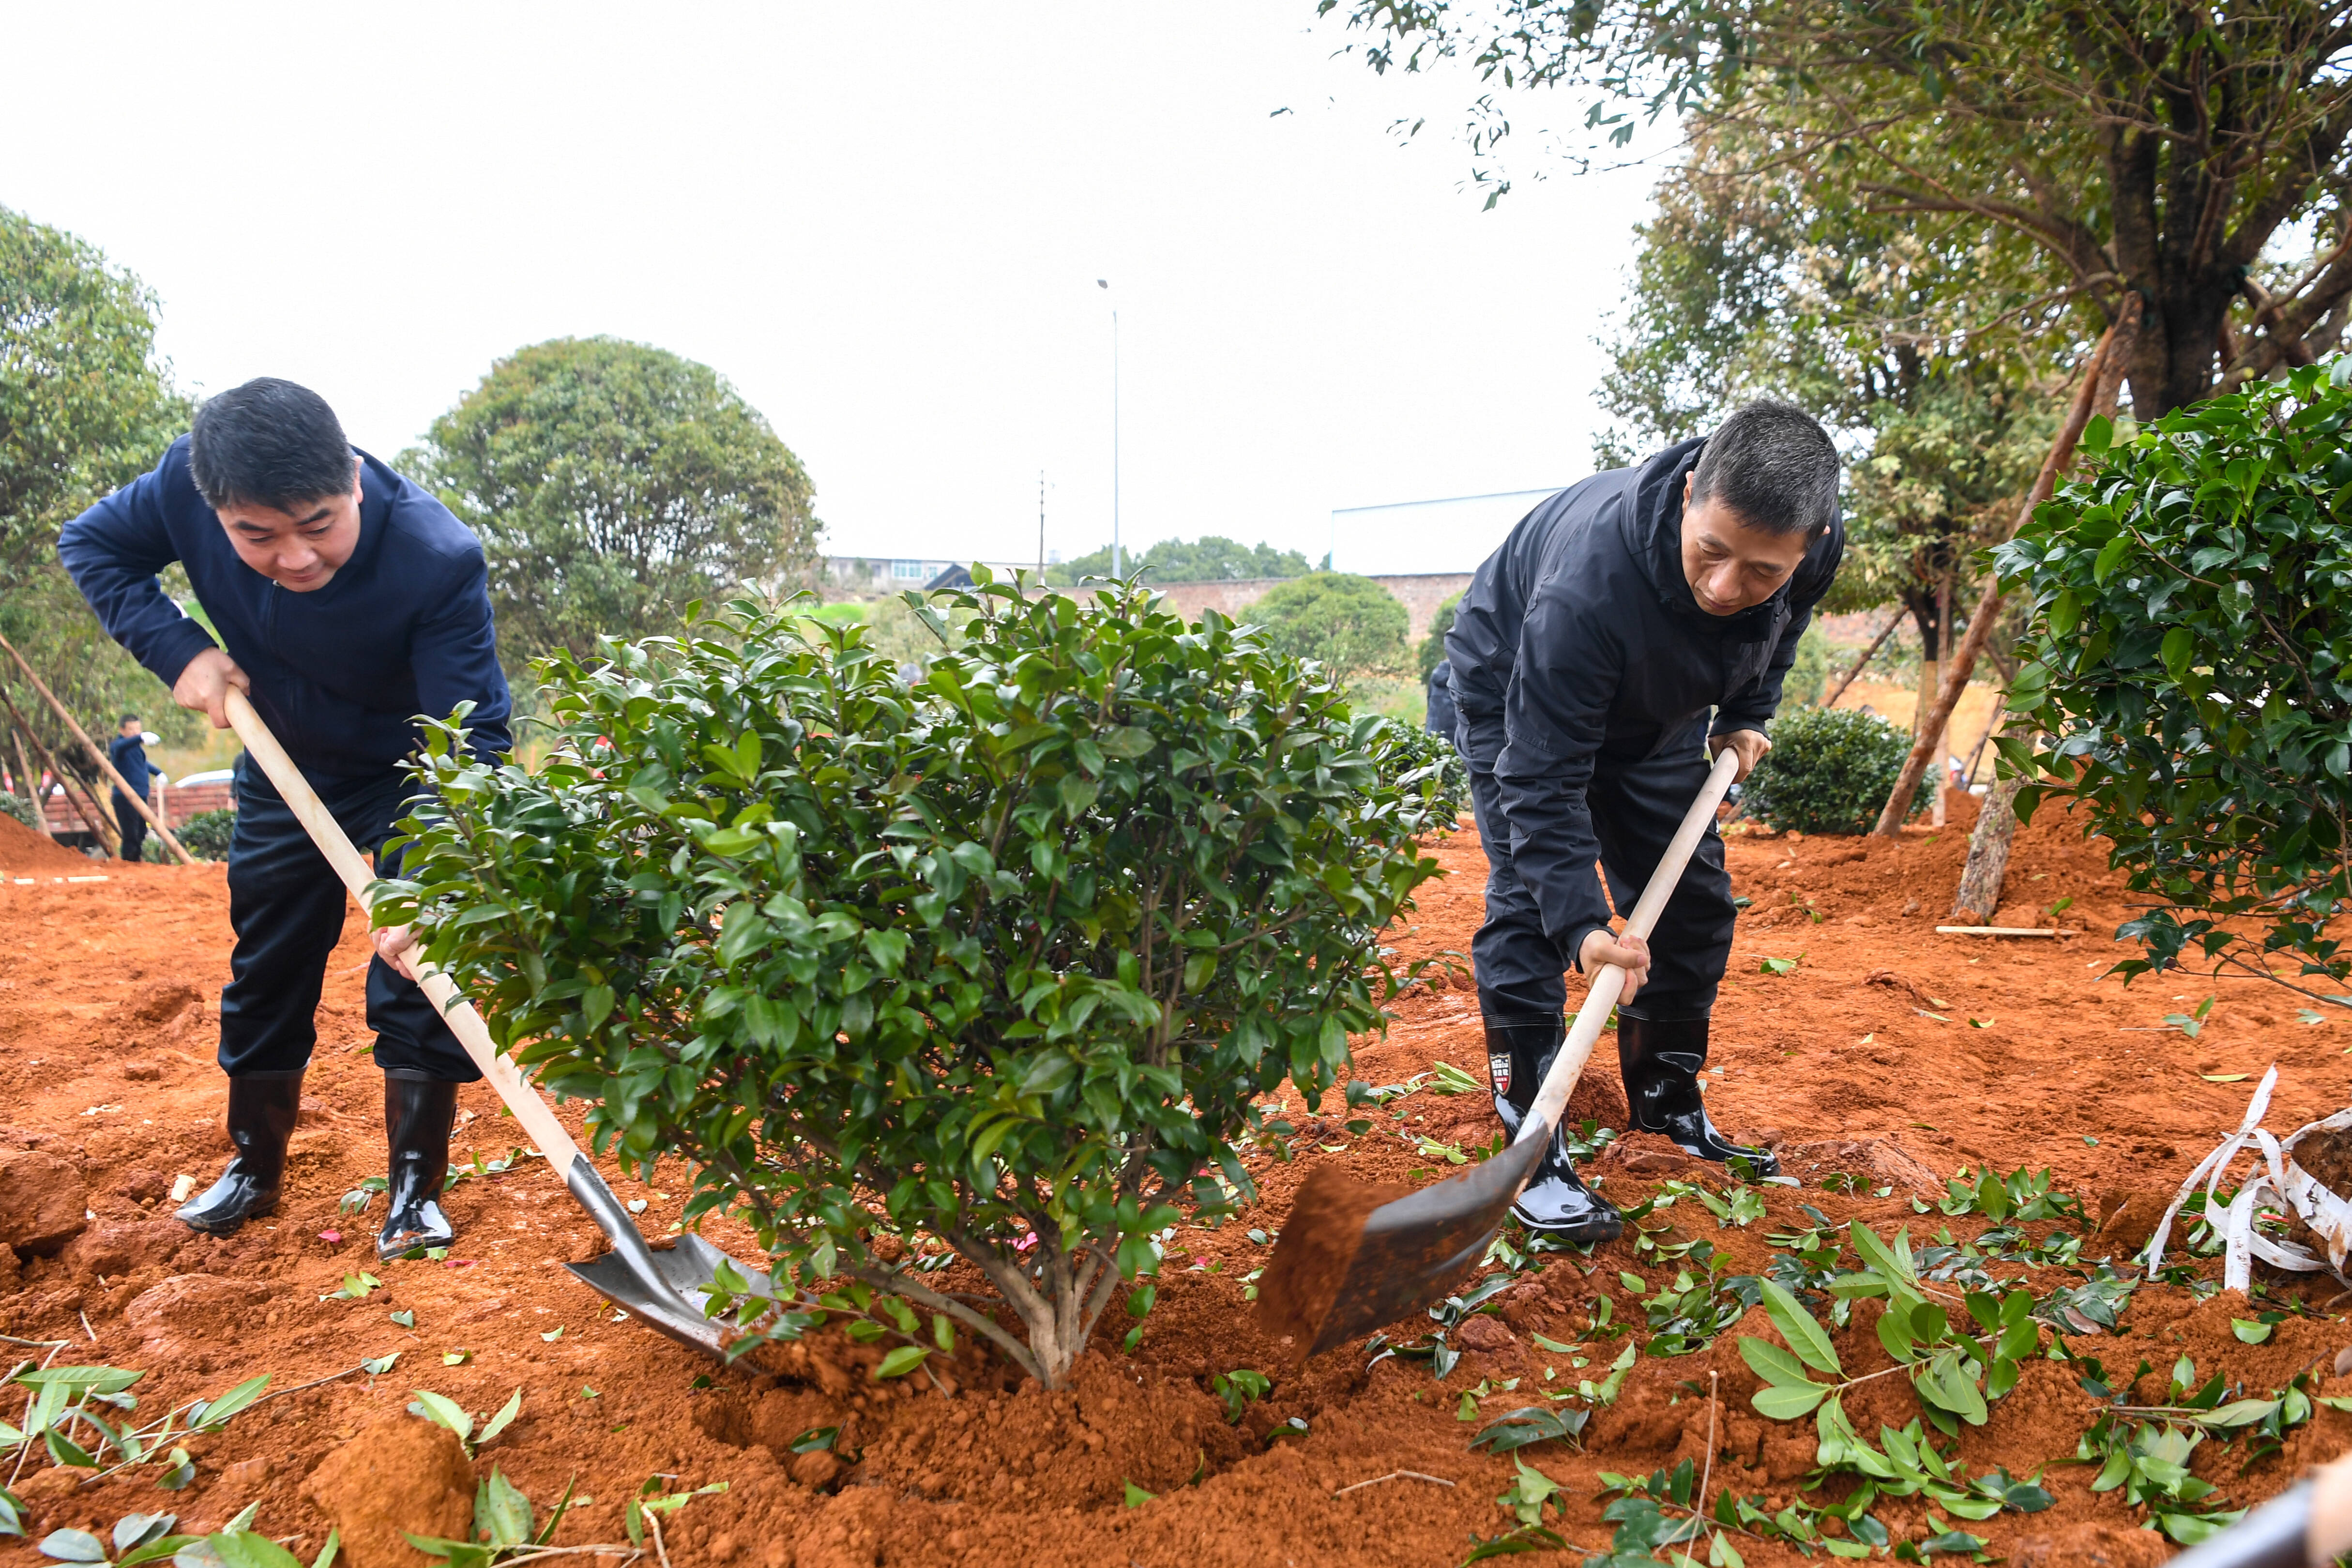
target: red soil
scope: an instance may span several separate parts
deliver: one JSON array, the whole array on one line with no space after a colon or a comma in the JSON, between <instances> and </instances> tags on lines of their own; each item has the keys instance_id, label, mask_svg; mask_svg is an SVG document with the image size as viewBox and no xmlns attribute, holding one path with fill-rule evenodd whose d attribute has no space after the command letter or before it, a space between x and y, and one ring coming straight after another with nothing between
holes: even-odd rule
<instances>
[{"instance_id":1,"label":"red soil","mask_svg":"<svg viewBox=\"0 0 2352 1568\"><path fill-rule=\"evenodd\" d=\"M0 816L0 876L15 876L102 873L106 868L77 851L63 847L10 816Z\"/></svg>"},{"instance_id":2,"label":"red soil","mask_svg":"<svg viewBox=\"0 0 2352 1568\"><path fill-rule=\"evenodd\" d=\"M24 1339L74 1339L66 1359L144 1368L142 1415L266 1371L286 1389L399 1350L397 1369L296 1393L193 1443L199 1479L174 1497L132 1473L80 1489L34 1467L20 1486L43 1531L169 1506L186 1527L215 1527L258 1498L261 1526L309 1558L370 1476L383 1423L426 1387L483 1415L522 1389L522 1415L472 1466L500 1468L544 1510L572 1477L583 1495L560 1542L620 1542L622 1502L656 1473L679 1489L727 1482L662 1521L674 1562L808 1568L847 1563L1449 1564L1512 1521L1493 1501L1514 1474L1510 1460L1469 1453L1457 1404L1479 1381L1571 1372L1529 1336L1575 1341L1601 1294L1638 1321L1618 1272L1662 1273L1621 1241L1587 1264L1553 1258L1456 1337L1469 1353L1441 1386L1427 1365L1344 1349L1298 1369L1244 1302L1242 1277L1267 1256L1244 1231L1278 1226L1303 1176L1334 1163L1360 1180L1420 1184L1450 1167L1397 1135L1483 1144L1494 1131L1482 1096L1416 1093L1362 1138L1292 1103L1297 1159L1254 1162L1265 1203L1239 1226L1180 1232L1139 1351L1120 1355L1116 1309L1071 1390L1052 1394L964 1360L956 1398L866 1380L857 1355L806 1354L762 1380L720 1371L612 1313L557 1266L597 1251L595 1230L539 1162L462 1183L446 1199L462 1237L447 1263L375 1264L370 1241L383 1213L339 1217L336 1199L382 1166L379 1079L363 1052L363 932L355 914L332 961L284 1209L231 1239L196 1237L169 1218L173 1177L211 1179L222 1159L213 1048L229 941L222 868L114 867L107 884L0 886L0 1148L49 1154L86 1185L91 1221L52 1258L0 1253L0 1329ZM2273 1127L2285 1130L2347 1103L2344 1027L2299 1025L2293 997L2252 982L2099 983L2126 910L2101 853L2053 815L2020 836L2002 924L2071 895L2058 922L2082 934L2037 943L1938 937L1967 839L1966 806L1941 836L1880 841L1733 837L1729 856L1747 911L1718 1011L1712 1100L1729 1129L1780 1139L1793 1167L1943 1176L1963 1163L2052 1168L2066 1191L2162 1195L2239 1116L2252 1083L2208 1079L2282 1068ZM1766 1424L1746 1404L1752 1383L1727 1334L1699 1356L1642 1360L1577 1453L1549 1443L1524 1455L1568 1489L1563 1534L1587 1550L1606 1545L1595 1474L1705 1458L1711 1420L1716 1482L1788 1502L1811 1458L1811 1426ZM2056 1508L1970 1526L2019 1562L2150 1563L2168 1548L2069 1457L2092 1407L2065 1366L2039 1361L1961 1449L1972 1465L2045 1472ZM2123 1336L2074 1342L2116 1371L2187 1353L2258 1394L2315 1364L2322 1393L2352 1392L2331 1370L2350 1332L2331 1317L2291 1319L2260 1347L2232 1339L2244 1300L2149 1285L2136 1296ZM1444 983L1402 997L1390 1035L1360 1049L1359 1073L1391 1084L1443 1061L1484 1076L1475 999ZM1932 1236L1943 1216L1809 1188L1769 1190L1767 1220L1725 1230L1686 1202L1659 1214L1756 1270L1801 1202ZM1408 956L1468 949L1485 864L1468 829L1436 848L1448 871L1397 940ZM2352 1418L2325 1407L2278 1455L2239 1475L2237 1453L2209 1443L2197 1466L2241 1504L2263 1498L2352 1438ZM1637 1139L1598 1162L1606 1194L1630 1205L1683 1163ZM517 1142L487 1089L469 1088L456 1147L497 1158ZM683 1170L614 1184L659 1235L688 1192ZM1274 1376L1273 1393L1229 1426L1209 1377L1244 1365ZM1853 1412L1864 1430L1909 1418L1908 1395L1887 1378ZM1839 1342L1850 1368L1884 1365L1864 1311ZM2201 1037L2144 1030L2221 990ZM437 1499L461 1489L444 1451L418 1483ZM384 1282L363 1300L321 1300L362 1268ZM793 1454L795 1436L837 1425L836 1454ZM1878 1516L1918 1539L1925 1510L1896 1499ZM1334 1498L1339 1489L1405 1468L1455 1483L1394 1479ZM1787 1550L1741 1540L1749 1563L1795 1562ZM714 1243L755 1256L741 1229L713 1222ZM1486 1401L1488 1415L1528 1402L1527 1384ZM1309 1434L1266 1444L1268 1431L1295 1416ZM1785 977L1758 972L1765 956L1801 960ZM1159 1496L1128 1509L1129 1482ZM1604 1041L1595 1087L1614 1077Z\"/></svg>"}]
</instances>

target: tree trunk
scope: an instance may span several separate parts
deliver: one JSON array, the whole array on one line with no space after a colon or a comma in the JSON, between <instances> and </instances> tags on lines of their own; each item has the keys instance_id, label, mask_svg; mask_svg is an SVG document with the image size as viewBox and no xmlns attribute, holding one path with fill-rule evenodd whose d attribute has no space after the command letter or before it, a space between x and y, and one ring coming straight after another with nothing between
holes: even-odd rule
<instances>
[{"instance_id":1,"label":"tree trunk","mask_svg":"<svg viewBox=\"0 0 2352 1568\"><path fill-rule=\"evenodd\" d=\"M2012 801L2023 779L2014 777L1998 780L1986 797L1974 831L1950 917L1954 924L1990 925L1998 908L2017 822Z\"/></svg>"},{"instance_id":2,"label":"tree trunk","mask_svg":"<svg viewBox=\"0 0 2352 1568\"><path fill-rule=\"evenodd\" d=\"M4 687L0 685L0 705L5 705L18 735L32 747L43 770L51 776L74 813L82 818L110 856L119 855L120 840L110 818L77 796L73 790L79 778L69 776L26 722ZM36 804L42 816L45 833L47 798L36 778Z\"/></svg>"},{"instance_id":3,"label":"tree trunk","mask_svg":"<svg viewBox=\"0 0 2352 1568\"><path fill-rule=\"evenodd\" d=\"M1931 807L1931 824L1939 828L1947 823L1947 770L1948 712L1947 709L1937 723L1934 734L1924 737L1931 746L1935 777ZM1938 652L1948 656L1950 645L1952 573L1948 567L1938 578L1937 598ZM1922 682L1919 712L1924 718L1934 704L1934 696L1941 688L1931 677L1935 667L1929 666Z\"/></svg>"},{"instance_id":4,"label":"tree trunk","mask_svg":"<svg viewBox=\"0 0 2352 1568\"><path fill-rule=\"evenodd\" d=\"M2139 326L2141 309L2139 295L2133 294L2093 355L2074 404L2010 533L2030 518L2037 506L2053 493L2058 476L2072 460L2077 443L2095 408L2111 409ZM1998 578L1989 582L1970 618L1968 634L1948 660L1931 723L1921 729L1939 731L1946 723L2001 614L2003 600ZM1934 753L1924 736L1914 746L1873 832L1889 838L1897 835Z\"/></svg>"},{"instance_id":5,"label":"tree trunk","mask_svg":"<svg viewBox=\"0 0 2352 1568\"><path fill-rule=\"evenodd\" d=\"M15 781L17 786L14 793L32 804L37 818L33 828L47 837L50 836L41 798L38 774L33 772L21 731L12 723L9 727L16 771Z\"/></svg>"},{"instance_id":6,"label":"tree trunk","mask_svg":"<svg viewBox=\"0 0 2352 1568\"><path fill-rule=\"evenodd\" d=\"M1905 612L1899 608L1889 617L1886 625L1833 689L1829 691L1821 703L1823 708L1832 708L1858 677L1900 625Z\"/></svg>"}]
</instances>

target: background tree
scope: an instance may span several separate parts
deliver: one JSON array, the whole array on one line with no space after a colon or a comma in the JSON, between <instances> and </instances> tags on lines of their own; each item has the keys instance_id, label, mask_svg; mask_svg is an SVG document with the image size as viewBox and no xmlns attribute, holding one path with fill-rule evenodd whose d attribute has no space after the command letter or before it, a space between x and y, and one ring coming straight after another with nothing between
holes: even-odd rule
<instances>
[{"instance_id":1,"label":"background tree","mask_svg":"<svg viewBox=\"0 0 2352 1568\"><path fill-rule=\"evenodd\" d=\"M1407 637L1411 621L1403 605L1370 578L1320 571L1275 586L1250 606L1244 617L1265 628L1269 645L1277 652L1322 662L1340 680L1402 674L1408 667Z\"/></svg>"},{"instance_id":2,"label":"background tree","mask_svg":"<svg viewBox=\"0 0 2352 1568\"><path fill-rule=\"evenodd\" d=\"M1615 422L1598 442L1600 461L1616 467L1712 427L1737 404L1767 393L1793 397L1830 423L1851 453L1846 490L1848 556L1828 607L1833 613L1899 602L1916 627L1926 689L1958 620L1949 606L1969 602L1972 552L1998 536L2033 476L2055 423L2055 388L2080 352L2063 321L2013 323L1968 338L1927 330L1925 302L1978 287L1984 258L1972 248L1924 242L1901 221L1813 192L1786 166L1760 172L1742 128L1706 135L1659 188L1657 216L1639 228L1640 249L1601 400Z\"/></svg>"},{"instance_id":3,"label":"background tree","mask_svg":"<svg viewBox=\"0 0 2352 1568\"><path fill-rule=\"evenodd\" d=\"M1144 582L1155 584L1303 576L1312 569L1307 558L1297 551L1278 551L1263 542L1252 547L1223 536L1205 535L1190 543L1179 539L1161 540L1139 554L1126 551L1124 563L1130 574L1139 572ZM1047 582L1058 585L1073 585L1088 576L1108 577L1112 570L1111 548L1106 545L1093 552L1047 568Z\"/></svg>"},{"instance_id":4,"label":"background tree","mask_svg":"<svg viewBox=\"0 0 2352 1568\"><path fill-rule=\"evenodd\" d=\"M2352 0L2221 11L2142 0L1922 7L1879 0L1547 0L1501 7L1449 0L1318 0L1370 36L1361 47L1374 68L1417 70L1457 59L1504 89L1563 88L1590 97L1589 122L1622 143L1642 114L1675 113L1696 142L1735 133L1745 171L1798 182L1813 200L1901 222L1916 243L1974 254L1977 288L1942 288L1888 316L1889 327L1963 338L2022 319L2074 318L2078 336L2111 324L2127 290L2145 296L2147 315L2128 372L2133 410L2143 421L2336 345L2352 300L2352 212L2345 204L2352 115ZM1490 90L1471 107L1470 132L1480 179L1499 195L1509 182L1490 162L1510 130L1509 108Z\"/></svg>"},{"instance_id":5,"label":"background tree","mask_svg":"<svg viewBox=\"0 0 2352 1568\"><path fill-rule=\"evenodd\" d=\"M1456 593L1444 601L1433 614L1429 630L1417 649L1418 679L1425 684L1438 663L1446 658L1444 639L1457 617L1462 594Z\"/></svg>"},{"instance_id":6,"label":"background tree","mask_svg":"<svg viewBox=\"0 0 2352 1568\"><path fill-rule=\"evenodd\" d=\"M121 711L136 709L155 730L177 740L194 730L147 673L105 635L57 561L54 545L64 521L152 466L188 424L193 405L172 385L169 365L154 351L156 298L139 279L75 237L0 206L0 627L93 733L110 731ZM62 764L82 772L86 760L66 730L9 670L1 671L26 718ZM171 585L184 597L185 580L173 569Z\"/></svg>"},{"instance_id":7,"label":"background tree","mask_svg":"<svg viewBox=\"0 0 2352 1568\"><path fill-rule=\"evenodd\" d=\"M769 588L814 566L818 531L810 481L801 464L759 413L711 368L656 347L604 337L549 341L505 358L401 460L406 472L429 486L484 539L503 656L511 669L558 647L586 658L601 635L634 639L676 630L690 600L731 598L747 581Z\"/></svg>"}]
</instances>

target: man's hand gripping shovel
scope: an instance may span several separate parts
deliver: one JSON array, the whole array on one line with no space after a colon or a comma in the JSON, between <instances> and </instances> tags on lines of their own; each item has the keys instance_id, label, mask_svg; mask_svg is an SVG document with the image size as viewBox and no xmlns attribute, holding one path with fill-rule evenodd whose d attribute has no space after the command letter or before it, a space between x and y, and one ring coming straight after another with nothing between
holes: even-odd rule
<instances>
[{"instance_id":1,"label":"man's hand gripping shovel","mask_svg":"<svg viewBox=\"0 0 2352 1568\"><path fill-rule=\"evenodd\" d=\"M1544 1154L1571 1093L1622 992L1626 972L1611 964L1593 975L1587 996L1511 1146L1462 1175L1385 1203L1381 1194L1326 1167L1304 1184L1281 1235L1263 1284L1260 1308L1270 1332L1290 1335L1306 1356L1320 1352L1432 1305L1480 1257ZM1646 939L1736 774L1739 758L1725 748L1624 925L1625 933Z\"/></svg>"},{"instance_id":2,"label":"man's hand gripping shovel","mask_svg":"<svg viewBox=\"0 0 2352 1568\"><path fill-rule=\"evenodd\" d=\"M571 1192L613 1244L613 1251L587 1264L567 1264L572 1273L628 1314L689 1348L725 1361L727 1337L722 1324L703 1312L722 1261L747 1280L764 1272L736 1262L690 1232L679 1235L672 1247L657 1252L649 1247L623 1205L543 1100L509 1059L499 1056L482 1019L448 978L431 965L420 963L418 984L442 1015L462 1047ZM228 717L242 741L363 910L369 909L373 873L241 691L231 689L227 693Z\"/></svg>"}]
</instances>

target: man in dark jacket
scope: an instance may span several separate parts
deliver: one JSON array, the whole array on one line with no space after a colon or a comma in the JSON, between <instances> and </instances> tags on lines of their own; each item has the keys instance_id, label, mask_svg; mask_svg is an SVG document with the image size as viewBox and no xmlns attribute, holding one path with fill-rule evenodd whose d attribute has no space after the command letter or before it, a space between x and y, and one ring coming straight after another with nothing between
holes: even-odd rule
<instances>
[{"instance_id":1,"label":"man in dark jacket","mask_svg":"<svg viewBox=\"0 0 2352 1568\"><path fill-rule=\"evenodd\" d=\"M1619 1058L1634 1129L1663 1133L1702 1159L1745 1158L1765 1175L1777 1171L1768 1153L1727 1142L1707 1119L1696 1079L1707 1057L1708 1016L1728 956L1735 914L1719 836L1705 836L1648 942L1612 933L1610 907L1631 908L1722 749L1735 750L1742 779L1770 745L1764 734L1801 636L1842 560L1837 452L1818 424L1793 405L1765 400L1738 408L1711 437L1671 447L1639 468L1599 474L1538 505L1477 572L1446 640L1460 749L1470 770L1474 812L1490 862L1485 921L1472 945L1497 1113L1513 1136L1563 1037L1564 970L1617 963L1629 971L1618 1026ZM1559 1138L1514 1210L1528 1227L1577 1241L1607 1240L1622 1228L1619 1213L1581 1184Z\"/></svg>"},{"instance_id":2,"label":"man in dark jacket","mask_svg":"<svg viewBox=\"0 0 2352 1568\"><path fill-rule=\"evenodd\" d=\"M152 780L162 774L146 758L144 724L138 714L125 713L119 723L117 735L109 744L109 761L123 782L142 791L142 798L152 801ZM119 786L110 790L110 803L121 838L121 859L136 862L142 859L147 822Z\"/></svg>"},{"instance_id":3,"label":"man in dark jacket","mask_svg":"<svg viewBox=\"0 0 2352 1568\"><path fill-rule=\"evenodd\" d=\"M348 444L334 413L313 392L266 378L213 397L155 468L84 513L62 531L59 556L110 633L172 689L174 700L226 728L227 689L244 690L349 836L363 850L379 851L411 793L403 765L420 742L415 715L443 716L470 702L470 744L484 756L509 752L509 693L499 664L481 544L436 498ZM250 757L240 757L228 874L235 946L221 1005L220 1065L229 1078L228 1125L236 1153L219 1182L177 1212L194 1229L226 1234L277 1205L327 962L342 931L346 890L289 807ZM383 1257L453 1239L439 1205L458 1084L481 1076L414 980L405 930L376 931L366 1008L384 1082L391 1209L378 1244ZM226 649L164 595L155 574L180 561Z\"/></svg>"}]
</instances>

